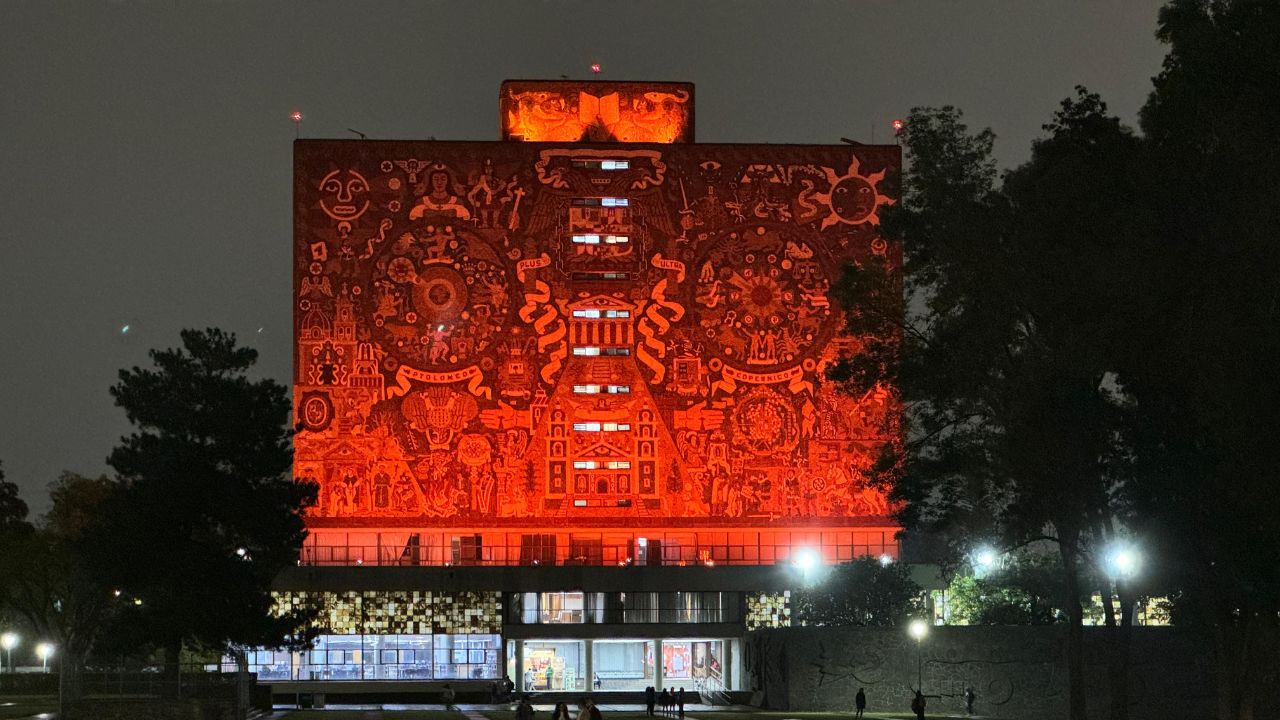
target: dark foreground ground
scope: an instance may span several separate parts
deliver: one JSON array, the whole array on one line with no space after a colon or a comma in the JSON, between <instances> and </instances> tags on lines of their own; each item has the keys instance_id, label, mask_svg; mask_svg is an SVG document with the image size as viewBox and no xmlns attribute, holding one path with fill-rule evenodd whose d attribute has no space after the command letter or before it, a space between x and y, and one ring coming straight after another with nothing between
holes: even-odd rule
<instances>
[{"instance_id":1,"label":"dark foreground ground","mask_svg":"<svg viewBox=\"0 0 1280 720\"><path fill-rule=\"evenodd\" d=\"M463 705L457 710L446 710L440 705L388 705L339 705L320 710L301 710L279 707L268 717L277 720L514 720L514 713L505 705ZM686 720L852 720L852 713L773 712L743 707L728 707L686 706ZM7 697L0 701L0 720L56 720L56 700L51 697ZM600 706L605 720L649 720L641 706L604 704ZM863 717L869 720L903 720L915 717L908 712L884 710L878 712L873 704ZM928 718L939 720L957 720L962 717L977 720L1015 720L984 715L965 716L927 713ZM535 720L549 720L551 706L535 705ZM659 715L658 720L679 720L673 715ZM571 715L577 718L576 708L571 706Z\"/></svg>"}]
</instances>

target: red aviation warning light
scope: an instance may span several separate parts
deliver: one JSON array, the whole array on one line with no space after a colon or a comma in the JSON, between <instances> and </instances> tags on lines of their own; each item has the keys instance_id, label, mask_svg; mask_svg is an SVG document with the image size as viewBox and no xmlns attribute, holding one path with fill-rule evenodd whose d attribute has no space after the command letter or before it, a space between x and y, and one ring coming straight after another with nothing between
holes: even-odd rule
<instances>
[{"instance_id":1,"label":"red aviation warning light","mask_svg":"<svg viewBox=\"0 0 1280 720\"><path fill-rule=\"evenodd\" d=\"M591 72L595 75L599 75L602 70L600 63L594 63L590 65Z\"/></svg>"},{"instance_id":2,"label":"red aviation warning light","mask_svg":"<svg viewBox=\"0 0 1280 720\"><path fill-rule=\"evenodd\" d=\"M293 111L290 116L291 120L296 123L300 123L302 120L302 113L299 111Z\"/></svg>"},{"instance_id":3,"label":"red aviation warning light","mask_svg":"<svg viewBox=\"0 0 1280 720\"><path fill-rule=\"evenodd\" d=\"M901 119L895 119L891 121L891 125L895 133L895 134L899 134L904 130L905 126L905 122Z\"/></svg>"}]
</instances>

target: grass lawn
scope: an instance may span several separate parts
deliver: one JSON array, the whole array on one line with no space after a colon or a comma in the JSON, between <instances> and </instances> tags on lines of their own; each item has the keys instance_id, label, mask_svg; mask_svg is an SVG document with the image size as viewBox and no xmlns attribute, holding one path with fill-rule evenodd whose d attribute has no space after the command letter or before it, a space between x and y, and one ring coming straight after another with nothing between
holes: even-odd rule
<instances>
[{"instance_id":1,"label":"grass lawn","mask_svg":"<svg viewBox=\"0 0 1280 720\"><path fill-rule=\"evenodd\" d=\"M450 710L290 710L284 713L284 720L365 720L371 717L393 717L397 720L466 720L466 716Z\"/></svg>"},{"instance_id":2,"label":"grass lawn","mask_svg":"<svg viewBox=\"0 0 1280 720\"><path fill-rule=\"evenodd\" d=\"M16 718L23 718L38 714L54 712L57 708L56 696L16 697L0 697L0 720L12 720Z\"/></svg>"}]
</instances>

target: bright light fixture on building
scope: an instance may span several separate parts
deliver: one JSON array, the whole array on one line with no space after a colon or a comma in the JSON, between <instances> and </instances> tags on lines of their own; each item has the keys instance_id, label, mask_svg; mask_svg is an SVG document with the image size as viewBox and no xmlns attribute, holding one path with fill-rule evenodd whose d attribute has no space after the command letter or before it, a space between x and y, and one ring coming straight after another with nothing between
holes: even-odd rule
<instances>
[{"instance_id":1,"label":"bright light fixture on building","mask_svg":"<svg viewBox=\"0 0 1280 720\"><path fill-rule=\"evenodd\" d=\"M922 641L928 633L928 624L922 619L914 619L909 623L908 630L909 635L918 642Z\"/></svg>"},{"instance_id":2,"label":"bright light fixture on building","mask_svg":"<svg viewBox=\"0 0 1280 720\"><path fill-rule=\"evenodd\" d=\"M882 567L886 567L892 564L894 560L892 556L886 553L887 554L881 554L878 559L879 563Z\"/></svg>"},{"instance_id":3,"label":"bright light fixture on building","mask_svg":"<svg viewBox=\"0 0 1280 720\"><path fill-rule=\"evenodd\" d=\"M810 548L801 548L793 554L792 561L794 565L804 571L809 571L818 565L818 557L816 552Z\"/></svg>"}]
</instances>

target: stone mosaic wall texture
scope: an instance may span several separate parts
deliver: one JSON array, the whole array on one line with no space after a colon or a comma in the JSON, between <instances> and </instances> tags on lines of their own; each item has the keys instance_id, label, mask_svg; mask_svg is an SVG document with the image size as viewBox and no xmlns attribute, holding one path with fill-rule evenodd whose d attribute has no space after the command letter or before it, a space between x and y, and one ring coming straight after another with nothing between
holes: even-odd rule
<instances>
[{"instance_id":1,"label":"stone mosaic wall texture","mask_svg":"<svg viewBox=\"0 0 1280 720\"><path fill-rule=\"evenodd\" d=\"M284 611L296 607L321 607L321 613L317 624L325 634L493 634L501 632L501 593L468 591L444 593L430 591L295 591L273 592L277 607Z\"/></svg>"}]
</instances>

